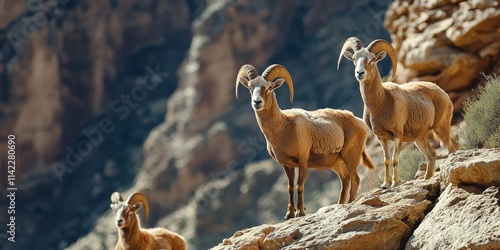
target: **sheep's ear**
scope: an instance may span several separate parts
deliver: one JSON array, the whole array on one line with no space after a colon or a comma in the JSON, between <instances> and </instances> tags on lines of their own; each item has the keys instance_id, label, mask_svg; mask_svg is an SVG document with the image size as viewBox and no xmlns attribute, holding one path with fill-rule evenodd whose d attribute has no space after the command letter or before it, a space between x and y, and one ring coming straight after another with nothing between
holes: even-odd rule
<instances>
[{"instance_id":1,"label":"sheep's ear","mask_svg":"<svg viewBox=\"0 0 500 250\"><path fill-rule=\"evenodd\" d=\"M375 63L378 63L376 62L380 61L386 57L387 53L385 51L381 51L377 53L376 53L374 58L371 61Z\"/></svg>"},{"instance_id":2,"label":"sheep's ear","mask_svg":"<svg viewBox=\"0 0 500 250\"><path fill-rule=\"evenodd\" d=\"M115 211L118 209L118 205L116 204L110 204L111 209Z\"/></svg>"},{"instance_id":3,"label":"sheep's ear","mask_svg":"<svg viewBox=\"0 0 500 250\"><path fill-rule=\"evenodd\" d=\"M137 211L141 208L142 208L143 205L142 202L138 202L134 204L133 203L133 207L135 211Z\"/></svg>"},{"instance_id":4,"label":"sheep's ear","mask_svg":"<svg viewBox=\"0 0 500 250\"><path fill-rule=\"evenodd\" d=\"M355 61L354 57L352 53L348 51L345 51L343 54L345 58L349 60L354 62Z\"/></svg>"},{"instance_id":5,"label":"sheep's ear","mask_svg":"<svg viewBox=\"0 0 500 250\"><path fill-rule=\"evenodd\" d=\"M277 78L271 83L271 87L268 89L273 90L279 88L285 81L285 79L281 77Z\"/></svg>"}]
</instances>

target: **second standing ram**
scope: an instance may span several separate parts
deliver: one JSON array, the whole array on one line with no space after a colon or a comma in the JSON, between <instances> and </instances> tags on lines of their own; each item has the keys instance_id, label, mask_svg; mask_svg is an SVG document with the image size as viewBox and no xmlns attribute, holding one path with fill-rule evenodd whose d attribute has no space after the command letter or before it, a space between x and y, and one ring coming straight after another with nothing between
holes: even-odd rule
<instances>
[{"instance_id":1,"label":"second standing ram","mask_svg":"<svg viewBox=\"0 0 500 250\"><path fill-rule=\"evenodd\" d=\"M382 187L387 189L390 185L394 186L399 184L399 156L404 142L410 142L414 141L419 150L424 154L427 164L425 179L432 177L434 173L436 157L436 153L429 143L429 137L433 132L442 140L450 153L455 152L458 148L458 143L450 135L451 120L453 115L453 105L447 93L434 83L421 81L398 84L391 82L382 82L380 74L377 67L377 63L388 55L392 64L392 75L396 74L397 64L396 53L393 47L387 41L380 39L372 41L365 49L359 39L355 37L346 39L339 56L337 70L343 56L355 64L355 76L359 83L360 90L364 105L364 120L378 138L383 148L386 172ZM389 141L396 141L391 162ZM391 181L391 166L393 166L392 185Z\"/></svg>"}]
</instances>

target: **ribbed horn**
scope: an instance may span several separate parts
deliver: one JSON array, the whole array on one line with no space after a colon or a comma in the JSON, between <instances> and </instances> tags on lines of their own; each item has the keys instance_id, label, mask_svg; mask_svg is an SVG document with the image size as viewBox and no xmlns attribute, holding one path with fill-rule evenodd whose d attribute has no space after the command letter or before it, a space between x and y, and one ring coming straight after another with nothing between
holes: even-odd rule
<instances>
[{"instance_id":1,"label":"ribbed horn","mask_svg":"<svg viewBox=\"0 0 500 250\"><path fill-rule=\"evenodd\" d=\"M349 50L353 50L355 52L363 48L362 42L356 37L350 37L345 41L343 45L338 59L337 70L339 70L339 66L341 61L341 59L345 51Z\"/></svg>"},{"instance_id":2,"label":"ribbed horn","mask_svg":"<svg viewBox=\"0 0 500 250\"><path fill-rule=\"evenodd\" d=\"M137 203L137 202L141 202L143 205L145 213L145 217L146 221L148 220L149 216L149 204L145 195L141 193L134 193L128 198L127 203L127 204L131 205Z\"/></svg>"},{"instance_id":3,"label":"ribbed horn","mask_svg":"<svg viewBox=\"0 0 500 250\"><path fill-rule=\"evenodd\" d=\"M392 65L392 76L393 78L395 74L397 69L397 58L396 53L394 49L390 43L382 39L378 39L373 41L368 45L367 49L373 53L376 54L381 51L385 51L389 57L391 61Z\"/></svg>"},{"instance_id":4,"label":"ribbed horn","mask_svg":"<svg viewBox=\"0 0 500 250\"><path fill-rule=\"evenodd\" d=\"M255 67L249 64L244 64L240 69L238 73L236 81L235 90L236 98L238 98L238 86L241 82L240 81L241 78L245 78L247 82L250 80L254 79L259 75Z\"/></svg>"},{"instance_id":5,"label":"ribbed horn","mask_svg":"<svg viewBox=\"0 0 500 250\"><path fill-rule=\"evenodd\" d=\"M278 64L274 64L272 65L271 65L266 69L262 75L263 78L268 81L273 81L277 78L280 77L284 78L288 86L290 94L290 100L291 104L293 102L294 92L294 88L291 76L287 69L283 66Z\"/></svg>"}]
</instances>

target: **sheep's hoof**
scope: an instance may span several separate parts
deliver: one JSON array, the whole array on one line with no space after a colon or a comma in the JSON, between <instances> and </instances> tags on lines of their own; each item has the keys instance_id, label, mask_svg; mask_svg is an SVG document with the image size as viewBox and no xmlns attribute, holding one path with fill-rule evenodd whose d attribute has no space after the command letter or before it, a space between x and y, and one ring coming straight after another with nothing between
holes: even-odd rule
<instances>
[{"instance_id":1,"label":"sheep's hoof","mask_svg":"<svg viewBox=\"0 0 500 250\"><path fill-rule=\"evenodd\" d=\"M399 185L401 182L399 181L395 182L394 180L391 185L391 187L395 187Z\"/></svg>"},{"instance_id":2,"label":"sheep's hoof","mask_svg":"<svg viewBox=\"0 0 500 250\"><path fill-rule=\"evenodd\" d=\"M425 178L424 176L424 180L427 180L433 177L434 173L426 173Z\"/></svg>"},{"instance_id":3,"label":"sheep's hoof","mask_svg":"<svg viewBox=\"0 0 500 250\"><path fill-rule=\"evenodd\" d=\"M390 183L384 182L381 187L383 189L388 189L390 187L389 184Z\"/></svg>"},{"instance_id":4,"label":"sheep's hoof","mask_svg":"<svg viewBox=\"0 0 500 250\"><path fill-rule=\"evenodd\" d=\"M293 213L288 213L284 216L286 217L283 217L283 220L288 220L292 218L294 218L295 214Z\"/></svg>"},{"instance_id":5,"label":"sheep's hoof","mask_svg":"<svg viewBox=\"0 0 500 250\"><path fill-rule=\"evenodd\" d=\"M300 217L305 216L305 212L297 212L295 216L296 217Z\"/></svg>"}]
</instances>

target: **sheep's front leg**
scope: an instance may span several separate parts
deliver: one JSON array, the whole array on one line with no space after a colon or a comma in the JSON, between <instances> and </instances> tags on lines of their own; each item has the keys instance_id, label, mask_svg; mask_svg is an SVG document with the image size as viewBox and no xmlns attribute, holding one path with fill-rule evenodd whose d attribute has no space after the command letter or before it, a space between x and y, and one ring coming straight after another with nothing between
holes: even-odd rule
<instances>
[{"instance_id":1,"label":"sheep's front leg","mask_svg":"<svg viewBox=\"0 0 500 250\"><path fill-rule=\"evenodd\" d=\"M285 173L287 174L288 180L289 185L288 186L289 200L287 212L283 220L287 220L291 218L294 218L295 214L295 210L294 189L295 170L294 167L290 168L283 166Z\"/></svg>"},{"instance_id":2,"label":"sheep's front leg","mask_svg":"<svg viewBox=\"0 0 500 250\"><path fill-rule=\"evenodd\" d=\"M390 150L389 141L384 139L378 138L381 145L383 149L384 156L385 172L385 177L382 186L383 189L386 189L390 187L391 179L391 169Z\"/></svg>"},{"instance_id":3,"label":"sheep's front leg","mask_svg":"<svg viewBox=\"0 0 500 250\"><path fill-rule=\"evenodd\" d=\"M402 148L403 144L402 135L401 135L395 139L395 145L392 159L394 160L392 162L393 168L394 173L393 171L392 187L396 186L400 184L399 173L399 158Z\"/></svg>"},{"instance_id":4,"label":"sheep's front leg","mask_svg":"<svg viewBox=\"0 0 500 250\"><path fill-rule=\"evenodd\" d=\"M297 182L298 202L297 206L298 210L296 214L296 217L304 216L305 214L304 193L303 194L304 190L305 181L307 177L307 165L302 163L303 164L299 163L299 173Z\"/></svg>"}]
</instances>

